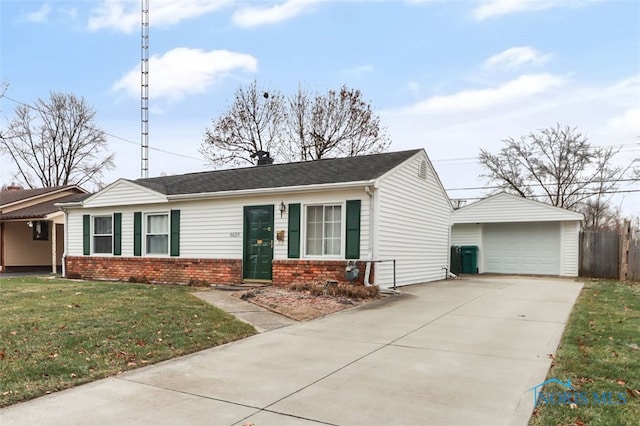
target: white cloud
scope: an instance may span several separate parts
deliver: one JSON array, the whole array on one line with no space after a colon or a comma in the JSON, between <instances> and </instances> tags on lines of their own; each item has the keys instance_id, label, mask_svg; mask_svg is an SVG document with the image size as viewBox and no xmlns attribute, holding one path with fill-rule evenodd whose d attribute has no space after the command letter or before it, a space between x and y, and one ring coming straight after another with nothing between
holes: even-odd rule
<instances>
[{"instance_id":1,"label":"white cloud","mask_svg":"<svg viewBox=\"0 0 640 426\"><path fill-rule=\"evenodd\" d=\"M521 12L543 10L558 7L576 7L597 1L599 0L481 0L479 4L472 11L472 15L476 20L481 20Z\"/></svg>"},{"instance_id":2,"label":"white cloud","mask_svg":"<svg viewBox=\"0 0 640 426\"><path fill-rule=\"evenodd\" d=\"M287 0L283 3L265 7L258 7L250 6L242 8L234 13L233 18L233 22L240 27L253 27L267 24L271 24L285 21L305 12L315 5L324 0Z\"/></svg>"},{"instance_id":3,"label":"white cloud","mask_svg":"<svg viewBox=\"0 0 640 426\"><path fill-rule=\"evenodd\" d=\"M47 21L51 11L51 7L48 3L44 3L41 8L36 11L26 14L25 21L35 23L42 23Z\"/></svg>"},{"instance_id":4,"label":"white cloud","mask_svg":"<svg viewBox=\"0 0 640 426\"><path fill-rule=\"evenodd\" d=\"M508 81L496 87L490 87L479 89L467 89L453 94L434 96L402 110L406 113L419 114L438 112L449 112L454 113L464 111L481 110L520 101L558 87L563 84L563 78L552 74L543 73L522 75L516 79Z\"/></svg>"},{"instance_id":5,"label":"white cloud","mask_svg":"<svg viewBox=\"0 0 640 426\"><path fill-rule=\"evenodd\" d=\"M217 10L234 2L232 0L154 0L150 2L150 18L155 26L171 26L187 19L197 17ZM88 22L88 28L93 31L107 28L129 33L139 29L141 19L140 0L102 0L101 6L94 9Z\"/></svg>"},{"instance_id":6,"label":"white cloud","mask_svg":"<svg viewBox=\"0 0 640 426\"><path fill-rule=\"evenodd\" d=\"M627 136L631 138L635 137L636 138L640 136L640 107L630 109L619 115L610 118L607 122L607 128L617 133L627 134ZM638 142L640 145L640 140Z\"/></svg>"},{"instance_id":7,"label":"white cloud","mask_svg":"<svg viewBox=\"0 0 640 426\"><path fill-rule=\"evenodd\" d=\"M550 55L543 55L539 52L531 47L527 46L518 46L503 51L490 57L484 62L483 67L488 69L513 70L524 64L529 63L536 65L540 65L545 63L550 59Z\"/></svg>"},{"instance_id":8,"label":"white cloud","mask_svg":"<svg viewBox=\"0 0 640 426\"><path fill-rule=\"evenodd\" d=\"M481 147L495 153L502 145L501 140L510 137L516 138L536 130L560 124L575 127L589 137L589 142L596 146L626 144L626 148L620 154L619 161L623 163L639 156L639 150L632 147L639 142L640 108L637 97L640 92L640 74L620 81L591 85L581 84L574 80L562 79L560 85L548 84L545 91L526 95L524 91L516 91L518 96L495 96L508 91L504 87L514 86L514 81L505 83L495 88L475 89L463 89L448 96L428 98L419 103L381 112L381 117L393 140L392 150L425 148L433 161L446 188L482 186L484 181L478 177L483 171L475 159ZM625 200L625 209L640 209L640 196L630 194ZM451 192L451 196L459 198L481 196L486 190ZM471 102L475 107L470 109L465 102ZM486 98L482 101L478 100L482 93ZM479 104L483 105L482 109L474 108Z\"/></svg>"},{"instance_id":9,"label":"white cloud","mask_svg":"<svg viewBox=\"0 0 640 426\"><path fill-rule=\"evenodd\" d=\"M154 55L149 59L150 79L150 87L149 94L152 99L161 99L167 102L174 102L180 100L186 96L205 92L216 82L224 78L234 71L256 72L257 68L257 60L251 55L222 50L204 51L199 49L183 48L177 48L166 52L163 56ZM138 64L112 85L113 91L124 91L130 95L138 97L140 93L140 69Z\"/></svg>"}]
</instances>

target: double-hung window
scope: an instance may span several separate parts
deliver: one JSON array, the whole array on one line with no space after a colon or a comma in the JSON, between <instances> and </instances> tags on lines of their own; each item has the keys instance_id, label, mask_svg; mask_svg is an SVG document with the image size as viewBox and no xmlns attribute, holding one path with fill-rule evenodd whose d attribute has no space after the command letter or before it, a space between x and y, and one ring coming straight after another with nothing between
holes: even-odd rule
<instances>
[{"instance_id":1,"label":"double-hung window","mask_svg":"<svg viewBox=\"0 0 640 426\"><path fill-rule=\"evenodd\" d=\"M341 254L342 240L342 205L312 205L306 207L306 255L311 256L338 256Z\"/></svg>"},{"instance_id":2,"label":"double-hung window","mask_svg":"<svg viewBox=\"0 0 640 426\"><path fill-rule=\"evenodd\" d=\"M145 229L146 254L159 255L165 255L169 254L169 215L165 213L160 214L147 214L145 220L146 224Z\"/></svg>"},{"instance_id":3,"label":"double-hung window","mask_svg":"<svg viewBox=\"0 0 640 426\"><path fill-rule=\"evenodd\" d=\"M110 216L93 216L93 252L99 254L109 254L113 253L113 217L109 215Z\"/></svg>"}]
</instances>

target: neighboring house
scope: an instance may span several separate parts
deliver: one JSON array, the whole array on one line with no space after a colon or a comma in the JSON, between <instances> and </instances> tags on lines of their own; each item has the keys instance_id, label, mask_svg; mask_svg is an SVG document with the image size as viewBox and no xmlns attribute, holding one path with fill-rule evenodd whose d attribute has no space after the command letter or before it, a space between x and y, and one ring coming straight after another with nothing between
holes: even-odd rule
<instances>
[{"instance_id":1,"label":"neighboring house","mask_svg":"<svg viewBox=\"0 0 640 426\"><path fill-rule=\"evenodd\" d=\"M55 187L32 189L22 189L18 187L10 187L4 191L0 191L0 272L39 270L47 269L55 273L57 269L62 263L62 255L64 248L64 235L63 230L64 214L55 204L59 202L73 200L87 194L84 190L76 186L61 186Z\"/></svg>"},{"instance_id":2,"label":"neighboring house","mask_svg":"<svg viewBox=\"0 0 640 426\"><path fill-rule=\"evenodd\" d=\"M579 235L583 218L582 214L506 193L499 193L456 210L452 213L452 244L460 246L475 246L479 248L477 265L479 273L530 274L539 275L578 276L579 256Z\"/></svg>"},{"instance_id":3,"label":"neighboring house","mask_svg":"<svg viewBox=\"0 0 640 426\"><path fill-rule=\"evenodd\" d=\"M345 268L349 261L358 261L360 283L366 280L384 287L392 287L394 280L392 260L396 260L396 283L403 285L443 279L448 264L451 204L424 150L417 150L306 162L268 165L135 180L120 179L81 202L64 204L67 225L66 276L80 276L84 278L125 280L144 277L153 282L187 283L198 281L233 284L251 281L264 281L279 285L330 280L345 281Z\"/></svg>"}]
</instances>

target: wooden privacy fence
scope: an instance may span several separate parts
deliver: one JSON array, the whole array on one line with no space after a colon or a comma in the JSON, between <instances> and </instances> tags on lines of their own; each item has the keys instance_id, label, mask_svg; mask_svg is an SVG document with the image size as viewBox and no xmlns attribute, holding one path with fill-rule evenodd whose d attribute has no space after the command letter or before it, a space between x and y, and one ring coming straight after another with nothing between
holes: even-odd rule
<instances>
[{"instance_id":1,"label":"wooden privacy fence","mask_svg":"<svg viewBox=\"0 0 640 426\"><path fill-rule=\"evenodd\" d=\"M640 240L628 221L625 221L623 227L618 231L596 230L585 230L580 233L580 253L579 276L590 278L603 278L640 281Z\"/></svg>"},{"instance_id":2,"label":"wooden privacy fence","mask_svg":"<svg viewBox=\"0 0 640 426\"><path fill-rule=\"evenodd\" d=\"M621 255L620 272L620 280L640 281L640 240L638 237L638 233L635 233L631 226L629 221L625 221L624 224L621 235L621 247L620 251Z\"/></svg>"},{"instance_id":3,"label":"wooden privacy fence","mask_svg":"<svg viewBox=\"0 0 640 426\"><path fill-rule=\"evenodd\" d=\"M617 231L586 230L581 232L580 237L580 261L579 274L581 277L596 278L606 278L617 279L619 276L620 256L619 258L620 251L619 247L620 241L619 235Z\"/></svg>"}]
</instances>

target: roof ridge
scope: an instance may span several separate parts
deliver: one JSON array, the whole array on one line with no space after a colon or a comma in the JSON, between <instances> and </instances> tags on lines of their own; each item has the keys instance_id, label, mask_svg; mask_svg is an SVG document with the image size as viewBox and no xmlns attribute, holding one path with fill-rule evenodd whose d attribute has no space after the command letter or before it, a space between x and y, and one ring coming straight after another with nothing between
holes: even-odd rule
<instances>
[{"instance_id":1,"label":"roof ridge","mask_svg":"<svg viewBox=\"0 0 640 426\"><path fill-rule=\"evenodd\" d=\"M182 176L190 176L221 172L227 172L245 170L252 170L257 168L264 169L303 164L312 163L318 163L330 161L348 160L361 159L367 157L378 156L382 156L394 154L410 153L411 152L416 153L422 150L422 148L417 148L415 149L366 154L353 156L324 158L312 160L298 161L283 163L276 163L260 165L252 165L244 167L236 167L224 169L205 170L172 175L149 177L151 178L139 178L130 181L135 182L152 182L163 179Z\"/></svg>"},{"instance_id":2,"label":"roof ridge","mask_svg":"<svg viewBox=\"0 0 640 426\"><path fill-rule=\"evenodd\" d=\"M166 195L183 195L255 189L278 188L369 181L376 179L410 158L425 150L421 148L417 149L349 157L331 158L316 160L206 171L133 180L129 182Z\"/></svg>"}]
</instances>

